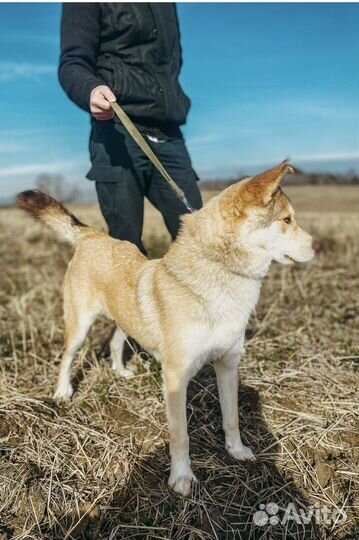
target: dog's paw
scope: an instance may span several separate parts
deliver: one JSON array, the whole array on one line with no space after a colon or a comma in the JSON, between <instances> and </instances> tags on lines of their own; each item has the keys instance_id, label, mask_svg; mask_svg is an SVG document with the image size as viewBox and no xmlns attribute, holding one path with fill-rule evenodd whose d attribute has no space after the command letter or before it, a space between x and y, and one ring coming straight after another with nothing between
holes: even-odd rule
<instances>
[{"instance_id":1,"label":"dog's paw","mask_svg":"<svg viewBox=\"0 0 359 540\"><path fill-rule=\"evenodd\" d=\"M136 373L133 369L129 369L124 367L117 367L117 366L112 368L115 375L121 378L127 379L127 380L131 379L135 377Z\"/></svg>"},{"instance_id":2,"label":"dog's paw","mask_svg":"<svg viewBox=\"0 0 359 540\"><path fill-rule=\"evenodd\" d=\"M187 473L176 477L171 474L168 482L169 486L173 489L173 491L185 497L190 495L191 491L193 485L198 482L198 481L193 472L190 469Z\"/></svg>"},{"instance_id":3,"label":"dog's paw","mask_svg":"<svg viewBox=\"0 0 359 540\"><path fill-rule=\"evenodd\" d=\"M257 460L252 450L248 447L242 444L240 444L236 446L227 446L227 449L230 455L236 459L241 461L250 460L248 461L253 461Z\"/></svg>"},{"instance_id":4,"label":"dog's paw","mask_svg":"<svg viewBox=\"0 0 359 540\"><path fill-rule=\"evenodd\" d=\"M73 388L70 382L69 384L58 386L55 393L53 397L54 400L60 402L69 401L71 398L73 394Z\"/></svg>"},{"instance_id":5,"label":"dog's paw","mask_svg":"<svg viewBox=\"0 0 359 540\"><path fill-rule=\"evenodd\" d=\"M122 359L122 355L121 358L114 354L112 354L112 369L116 376L127 379L131 379L137 374L138 370L138 365L136 360L134 356L127 362L125 367Z\"/></svg>"}]
</instances>

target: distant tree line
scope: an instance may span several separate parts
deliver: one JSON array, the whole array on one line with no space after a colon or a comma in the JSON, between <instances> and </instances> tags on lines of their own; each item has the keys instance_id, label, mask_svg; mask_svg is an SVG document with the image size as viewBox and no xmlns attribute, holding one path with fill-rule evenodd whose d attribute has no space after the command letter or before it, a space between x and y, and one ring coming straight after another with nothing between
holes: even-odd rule
<instances>
[{"instance_id":1,"label":"distant tree line","mask_svg":"<svg viewBox=\"0 0 359 540\"><path fill-rule=\"evenodd\" d=\"M296 168L294 174L286 176L286 185L293 185L359 185L359 176L353 169L341 174L327 173L306 173ZM35 181L37 187L48 194L65 203L80 202L82 195L82 191L78 188L76 184L71 184L65 181L62 175L56 174L43 173L38 176ZM239 176L225 180L223 179L201 180L200 184L201 190L214 190L219 191L248 176L249 175L237 175Z\"/></svg>"},{"instance_id":2,"label":"distant tree line","mask_svg":"<svg viewBox=\"0 0 359 540\"><path fill-rule=\"evenodd\" d=\"M37 177L35 182L38 189L42 190L58 200L65 203L74 202L78 201L81 195L81 191L79 189L76 185L67 183L64 179L62 175L54 174L42 173Z\"/></svg>"}]
</instances>

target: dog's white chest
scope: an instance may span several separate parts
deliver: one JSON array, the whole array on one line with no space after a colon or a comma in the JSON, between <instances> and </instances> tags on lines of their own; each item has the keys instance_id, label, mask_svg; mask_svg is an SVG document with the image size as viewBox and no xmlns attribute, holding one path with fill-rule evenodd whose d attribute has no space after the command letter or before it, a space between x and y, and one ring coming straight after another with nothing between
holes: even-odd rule
<instances>
[{"instance_id":1,"label":"dog's white chest","mask_svg":"<svg viewBox=\"0 0 359 540\"><path fill-rule=\"evenodd\" d=\"M184 339L187 354L192 358L199 367L205 363L213 360L222 356L236 345L243 342L245 330L248 322L249 317L257 302L261 285L257 282L252 282L248 283L246 279L246 287L234 288L225 294L220 294L208 302L207 309L206 318L189 324L186 329Z\"/></svg>"}]
</instances>

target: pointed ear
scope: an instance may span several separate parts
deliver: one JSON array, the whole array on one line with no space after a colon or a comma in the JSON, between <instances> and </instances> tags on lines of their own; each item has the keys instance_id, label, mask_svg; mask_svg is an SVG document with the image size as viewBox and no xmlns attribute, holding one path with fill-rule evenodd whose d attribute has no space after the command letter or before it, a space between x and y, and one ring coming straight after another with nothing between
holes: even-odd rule
<instances>
[{"instance_id":1,"label":"pointed ear","mask_svg":"<svg viewBox=\"0 0 359 540\"><path fill-rule=\"evenodd\" d=\"M252 178L246 185L246 191L257 200L265 204L269 203L274 193L277 189L281 181L287 173L293 173L294 169L289 164L287 159L280 164L272 169L264 172Z\"/></svg>"}]
</instances>

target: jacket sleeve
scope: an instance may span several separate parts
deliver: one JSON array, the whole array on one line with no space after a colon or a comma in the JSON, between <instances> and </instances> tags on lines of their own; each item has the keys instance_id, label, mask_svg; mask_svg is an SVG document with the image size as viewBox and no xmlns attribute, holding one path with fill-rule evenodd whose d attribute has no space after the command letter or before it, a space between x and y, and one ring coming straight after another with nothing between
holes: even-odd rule
<instances>
[{"instance_id":1,"label":"jacket sleeve","mask_svg":"<svg viewBox=\"0 0 359 540\"><path fill-rule=\"evenodd\" d=\"M179 23L178 14L176 4L174 4L175 18L176 18L178 37L179 46L180 58L180 69L182 68L183 64L183 54L181 42L182 42L181 37L181 33Z\"/></svg>"},{"instance_id":2,"label":"jacket sleeve","mask_svg":"<svg viewBox=\"0 0 359 540\"><path fill-rule=\"evenodd\" d=\"M90 110L89 102L91 90L99 85L104 84L102 80L96 76L96 60L99 46L100 34L100 5L97 3L64 3L62 9L61 32L61 49L58 73L59 82L66 93L73 102L86 111Z\"/></svg>"}]
</instances>

